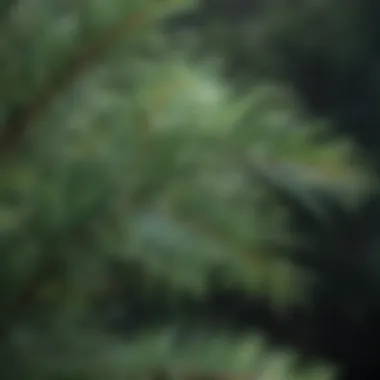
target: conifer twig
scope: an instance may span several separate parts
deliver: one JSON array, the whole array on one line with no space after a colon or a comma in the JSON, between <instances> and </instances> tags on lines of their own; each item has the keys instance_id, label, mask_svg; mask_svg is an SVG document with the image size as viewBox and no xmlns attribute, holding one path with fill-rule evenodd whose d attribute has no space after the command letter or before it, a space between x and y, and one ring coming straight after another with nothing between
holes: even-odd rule
<instances>
[{"instance_id":1,"label":"conifer twig","mask_svg":"<svg viewBox=\"0 0 380 380\"><path fill-rule=\"evenodd\" d=\"M37 96L35 101L28 105L23 109L17 111L4 127L3 136L0 137L0 151L4 152L8 151L14 147L27 130L28 126L38 119L62 90L70 86L77 77L118 38L122 35L129 29L132 33L146 21L145 13L141 12L139 14L129 15L115 25L99 39L95 40L88 48L81 52L66 65L43 91Z\"/></svg>"}]
</instances>

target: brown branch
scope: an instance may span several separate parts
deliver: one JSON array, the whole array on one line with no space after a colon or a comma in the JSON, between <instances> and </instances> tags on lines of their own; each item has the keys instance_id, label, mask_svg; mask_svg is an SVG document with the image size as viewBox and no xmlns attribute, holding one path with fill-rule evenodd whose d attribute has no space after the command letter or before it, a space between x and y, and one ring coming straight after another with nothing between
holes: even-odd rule
<instances>
[{"instance_id":1,"label":"brown branch","mask_svg":"<svg viewBox=\"0 0 380 380\"><path fill-rule=\"evenodd\" d=\"M90 46L75 57L52 81L30 105L20 111L5 125L3 135L0 139L0 148L1 152L6 152L16 145L19 140L25 133L29 125L35 121L40 117L59 93L66 88L99 56L118 38L125 33L129 28L131 32L145 23L147 15L143 12L125 17L100 38L95 41Z\"/></svg>"},{"instance_id":2,"label":"brown branch","mask_svg":"<svg viewBox=\"0 0 380 380\"><path fill-rule=\"evenodd\" d=\"M2 152L9 151L18 141L26 131L28 125L36 120L52 102L56 95L72 82L82 71L118 37L128 28L134 29L142 24L145 20L144 13L133 17L128 17L124 19L108 32L100 41L98 40L70 63L52 82L31 105L18 114L5 128L5 132L0 141L0 148ZM4 338L9 330L20 318L33 302L40 289L57 273L55 260L51 260L46 258L37 271L30 279L9 309L1 319L0 324L0 339Z\"/></svg>"}]
</instances>

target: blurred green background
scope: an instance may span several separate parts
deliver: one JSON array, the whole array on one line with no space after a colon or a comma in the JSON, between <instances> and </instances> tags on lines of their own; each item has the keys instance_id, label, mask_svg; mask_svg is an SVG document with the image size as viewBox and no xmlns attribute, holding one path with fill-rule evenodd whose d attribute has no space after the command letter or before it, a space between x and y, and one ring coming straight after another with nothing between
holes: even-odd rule
<instances>
[{"instance_id":1,"label":"blurred green background","mask_svg":"<svg viewBox=\"0 0 380 380\"><path fill-rule=\"evenodd\" d=\"M380 263L379 120L380 80L380 4L374 0L17 0L2 0L0 7L0 264L0 378L14 380L179 379L183 380L264 379L346 380L371 379L379 377Z\"/></svg>"}]
</instances>

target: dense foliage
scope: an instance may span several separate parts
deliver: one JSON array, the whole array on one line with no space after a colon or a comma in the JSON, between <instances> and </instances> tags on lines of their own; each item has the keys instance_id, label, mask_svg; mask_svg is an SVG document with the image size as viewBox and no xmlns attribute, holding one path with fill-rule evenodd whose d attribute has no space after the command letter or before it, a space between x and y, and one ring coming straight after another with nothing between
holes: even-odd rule
<instances>
[{"instance_id":1,"label":"dense foliage","mask_svg":"<svg viewBox=\"0 0 380 380\"><path fill-rule=\"evenodd\" d=\"M202 377L202 373L229 373L274 380L290 376L301 379L317 379L369 377L375 371L378 309L377 246L378 189L376 147L376 69L367 66L375 53L375 34L369 0L344 3L336 0L316 5L308 1L209 1L107 0L7 0L0 7L0 155L0 214L1 254L0 376L11 379L98 379ZM373 75L362 88L352 71ZM306 17L310 12L320 18L314 24ZM348 14L341 19L342 6ZM365 360L358 357L365 348Z\"/></svg>"}]
</instances>

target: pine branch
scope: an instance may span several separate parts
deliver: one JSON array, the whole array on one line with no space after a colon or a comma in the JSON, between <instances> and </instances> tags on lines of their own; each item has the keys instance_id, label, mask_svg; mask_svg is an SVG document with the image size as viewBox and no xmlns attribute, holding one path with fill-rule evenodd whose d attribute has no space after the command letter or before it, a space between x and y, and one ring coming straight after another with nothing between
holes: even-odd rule
<instances>
[{"instance_id":1,"label":"pine branch","mask_svg":"<svg viewBox=\"0 0 380 380\"><path fill-rule=\"evenodd\" d=\"M141 12L124 18L100 38L79 54L62 70L31 104L22 109L15 111L10 119L5 125L3 135L0 139L0 151L5 152L10 151L24 135L29 125L36 121L48 108L52 102L61 91L70 86L80 74L86 70L102 53L129 29L129 33L135 32L137 28L141 27L147 20L146 13Z\"/></svg>"}]
</instances>

